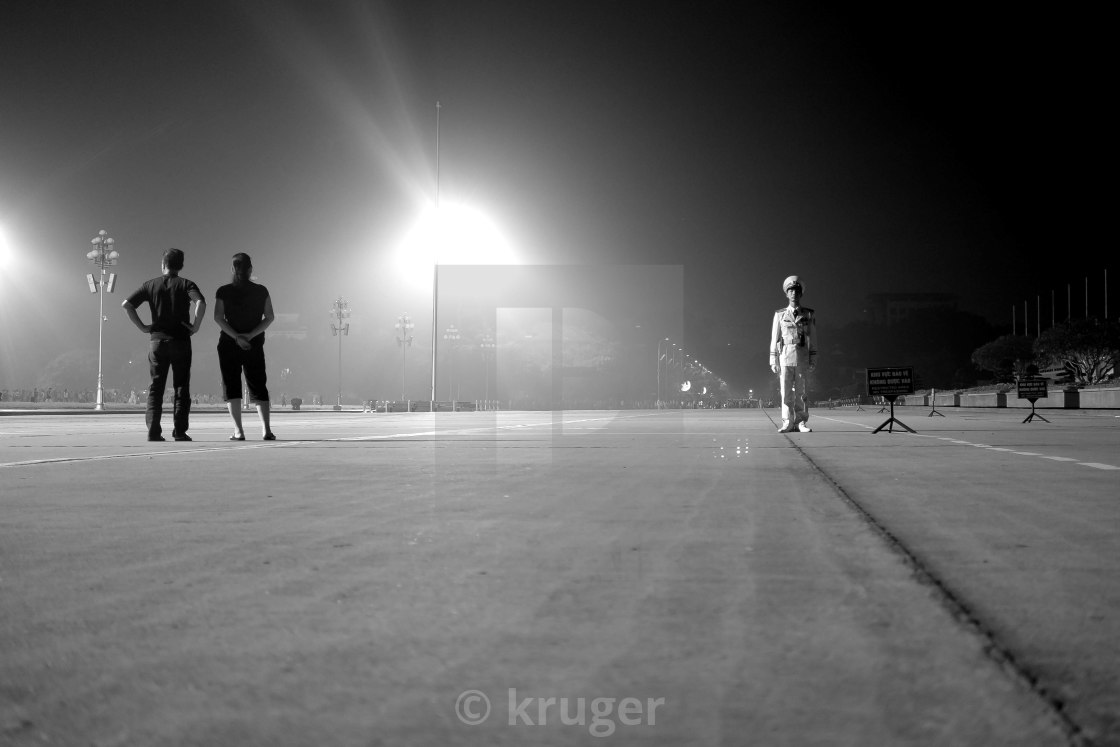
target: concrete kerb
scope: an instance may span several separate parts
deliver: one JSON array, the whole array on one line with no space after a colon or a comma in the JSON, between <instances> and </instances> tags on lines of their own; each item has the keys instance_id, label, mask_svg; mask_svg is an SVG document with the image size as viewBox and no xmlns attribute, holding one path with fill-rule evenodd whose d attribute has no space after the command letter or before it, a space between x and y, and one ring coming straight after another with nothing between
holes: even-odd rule
<instances>
[{"instance_id":1,"label":"concrete kerb","mask_svg":"<svg viewBox=\"0 0 1120 747\"><path fill-rule=\"evenodd\" d=\"M1080 389L1071 389L1051 388L1047 397L1036 400L1034 409L1097 410L1120 409L1120 388ZM936 407L990 409L1000 408L1015 409L1032 409L1029 400L1017 398L1015 389L1006 392L952 393L937 393L934 399ZM930 408L928 395L907 395L902 402L896 402L896 406Z\"/></svg>"}]
</instances>

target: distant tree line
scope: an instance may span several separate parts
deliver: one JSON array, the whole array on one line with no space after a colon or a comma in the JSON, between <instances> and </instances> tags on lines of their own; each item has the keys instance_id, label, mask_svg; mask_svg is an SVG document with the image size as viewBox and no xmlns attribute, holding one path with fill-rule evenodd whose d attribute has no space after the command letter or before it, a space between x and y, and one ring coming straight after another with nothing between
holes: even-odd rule
<instances>
[{"instance_id":1,"label":"distant tree line","mask_svg":"<svg viewBox=\"0 0 1120 747\"><path fill-rule=\"evenodd\" d=\"M813 389L821 397L848 397L864 392L866 367L913 366L918 388L963 389L979 385L1012 382L1032 365L1044 370L1063 369L1061 382L1077 386L1100 383L1114 377L1120 353L1120 322L1092 318L1071 321L1048 329L1036 338L1006 334L1005 328L996 327L981 316L953 309L917 310L908 317L886 326L861 321L821 332L824 348Z\"/></svg>"},{"instance_id":2,"label":"distant tree line","mask_svg":"<svg viewBox=\"0 0 1120 747\"><path fill-rule=\"evenodd\" d=\"M1021 376L1032 366L1045 370L1059 368L1062 372L1059 382L1079 386L1102 383L1114 377L1120 356L1120 322L1093 318L1068 321L1046 330L1035 338L1012 335L1004 335L978 348L971 357L974 364L991 372L996 382L1010 382Z\"/></svg>"}]
</instances>

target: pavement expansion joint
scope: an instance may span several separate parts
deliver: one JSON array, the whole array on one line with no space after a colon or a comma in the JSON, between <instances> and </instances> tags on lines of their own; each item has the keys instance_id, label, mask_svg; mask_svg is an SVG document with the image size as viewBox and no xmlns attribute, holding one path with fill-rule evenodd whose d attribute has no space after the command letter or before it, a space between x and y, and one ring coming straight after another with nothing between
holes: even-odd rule
<instances>
[{"instance_id":1,"label":"pavement expansion joint","mask_svg":"<svg viewBox=\"0 0 1120 747\"><path fill-rule=\"evenodd\" d=\"M793 446L811 467L830 484L836 493L887 545L911 570L918 582L930 588L936 598L964 631L981 639L981 648L991 661L1009 676L1031 692L1044 703L1071 743L1075 745L1086 744L1082 736L1083 730L1069 715L1062 701L1043 686L1038 675L1023 663L999 638L971 607L911 549L806 453L795 441Z\"/></svg>"}]
</instances>

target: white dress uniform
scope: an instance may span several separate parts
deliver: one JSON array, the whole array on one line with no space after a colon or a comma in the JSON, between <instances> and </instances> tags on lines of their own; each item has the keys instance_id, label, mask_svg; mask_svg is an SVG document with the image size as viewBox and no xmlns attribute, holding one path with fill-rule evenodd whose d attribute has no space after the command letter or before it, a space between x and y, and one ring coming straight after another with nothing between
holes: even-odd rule
<instances>
[{"instance_id":1,"label":"white dress uniform","mask_svg":"<svg viewBox=\"0 0 1120 747\"><path fill-rule=\"evenodd\" d=\"M777 310L774 314L770 347L770 367L780 366L780 382L783 425L781 431L790 431L795 429L808 430L807 377L811 367L815 367L817 351L816 319L813 309L802 306L795 307L792 303L785 308Z\"/></svg>"}]
</instances>

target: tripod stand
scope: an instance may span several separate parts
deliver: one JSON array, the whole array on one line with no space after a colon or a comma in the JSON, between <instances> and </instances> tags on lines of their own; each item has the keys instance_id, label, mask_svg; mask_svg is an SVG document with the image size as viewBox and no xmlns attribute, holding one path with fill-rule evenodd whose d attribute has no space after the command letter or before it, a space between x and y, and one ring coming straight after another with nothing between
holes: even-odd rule
<instances>
[{"instance_id":1,"label":"tripod stand","mask_svg":"<svg viewBox=\"0 0 1120 747\"><path fill-rule=\"evenodd\" d=\"M872 434L877 433L885 427L887 427L888 431L893 433L893 424L897 424L902 428L911 433L917 433L912 429L894 417L894 403L897 395L885 395L890 405L890 418L872 431Z\"/></svg>"}]
</instances>

